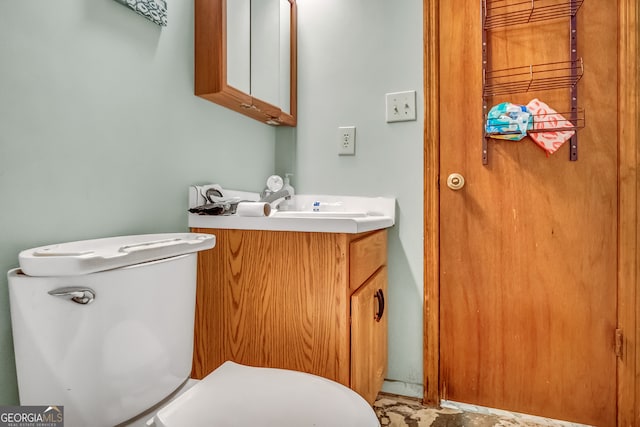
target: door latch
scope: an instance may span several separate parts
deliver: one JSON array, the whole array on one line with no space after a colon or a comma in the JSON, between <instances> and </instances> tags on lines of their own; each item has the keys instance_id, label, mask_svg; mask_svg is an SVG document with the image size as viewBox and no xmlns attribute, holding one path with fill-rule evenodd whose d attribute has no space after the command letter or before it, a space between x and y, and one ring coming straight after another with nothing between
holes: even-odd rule
<instances>
[{"instance_id":1,"label":"door latch","mask_svg":"<svg viewBox=\"0 0 640 427\"><path fill-rule=\"evenodd\" d=\"M622 329L617 328L615 331L615 353L616 357L621 358L622 358L623 354L624 337L623 334Z\"/></svg>"}]
</instances>

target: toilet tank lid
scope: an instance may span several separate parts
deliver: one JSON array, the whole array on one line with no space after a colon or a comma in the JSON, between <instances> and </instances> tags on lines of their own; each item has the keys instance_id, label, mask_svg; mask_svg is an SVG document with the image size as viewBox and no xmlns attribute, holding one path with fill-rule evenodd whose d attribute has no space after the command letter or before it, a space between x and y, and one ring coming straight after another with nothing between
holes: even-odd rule
<instances>
[{"instance_id":1,"label":"toilet tank lid","mask_svg":"<svg viewBox=\"0 0 640 427\"><path fill-rule=\"evenodd\" d=\"M171 257L213 248L215 244L215 235L200 233L165 233L163 234L153 234L122 236L80 241L49 245L25 250L19 253L19 264L23 273L30 276L74 276L98 272Z\"/></svg>"}]
</instances>

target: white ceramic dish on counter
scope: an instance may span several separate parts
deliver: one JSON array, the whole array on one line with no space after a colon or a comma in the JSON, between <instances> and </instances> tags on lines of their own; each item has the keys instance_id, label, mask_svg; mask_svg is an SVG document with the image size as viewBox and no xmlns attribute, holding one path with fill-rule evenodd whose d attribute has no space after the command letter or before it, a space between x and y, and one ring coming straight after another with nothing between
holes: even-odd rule
<instances>
[{"instance_id":1,"label":"white ceramic dish on counter","mask_svg":"<svg viewBox=\"0 0 640 427\"><path fill-rule=\"evenodd\" d=\"M303 194L293 196L292 203L293 208L286 211L273 210L269 216L261 217L254 217L234 215L202 215L189 213L188 224L190 228L207 228L315 232L348 233L359 233L391 227L395 224L395 198L321 195L308 195ZM222 191L224 196L230 198L236 197L242 200L255 201L259 200L260 195L255 193L223 189L216 185L206 185L202 186L190 186L189 191L189 209L206 203L205 195L207 188L215 187Z\"/></svg>"}]
</instances>

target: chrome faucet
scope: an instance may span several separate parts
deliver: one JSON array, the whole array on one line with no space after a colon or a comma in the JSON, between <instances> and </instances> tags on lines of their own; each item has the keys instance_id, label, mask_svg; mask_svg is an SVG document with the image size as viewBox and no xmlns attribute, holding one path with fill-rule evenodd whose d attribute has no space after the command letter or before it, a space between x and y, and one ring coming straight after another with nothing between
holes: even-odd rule
<instances>
[{"instance_id":1,"label":"chrome faucet","mask_svg":"<svg viewBox=\"0 0 640 427\"><path fill-rule=\"evenodd\" d=\"M268 189L266 189L262 192L260 200L262 202L269 203L272 207L276 207L283 200L289 200L291 197L289 190L285 188L281 189L281 190L274 192Z\"/></svg>"}]
</instances>

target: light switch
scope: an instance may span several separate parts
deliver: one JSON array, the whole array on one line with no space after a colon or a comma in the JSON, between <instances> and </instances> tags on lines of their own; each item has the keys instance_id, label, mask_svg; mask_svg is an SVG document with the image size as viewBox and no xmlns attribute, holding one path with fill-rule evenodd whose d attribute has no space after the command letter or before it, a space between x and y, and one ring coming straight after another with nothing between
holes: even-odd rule
<instances>
[{"instance_id":1,"label":"light switch","mask_svg":"<svg viewBox=\"0 0 640 427\"><path fill-rule=\"evenodd\" d=\"M412 121L416 119L416 91L407 91L403 92L386 93L386 122Z\"/></svg>"}]
</instances>

